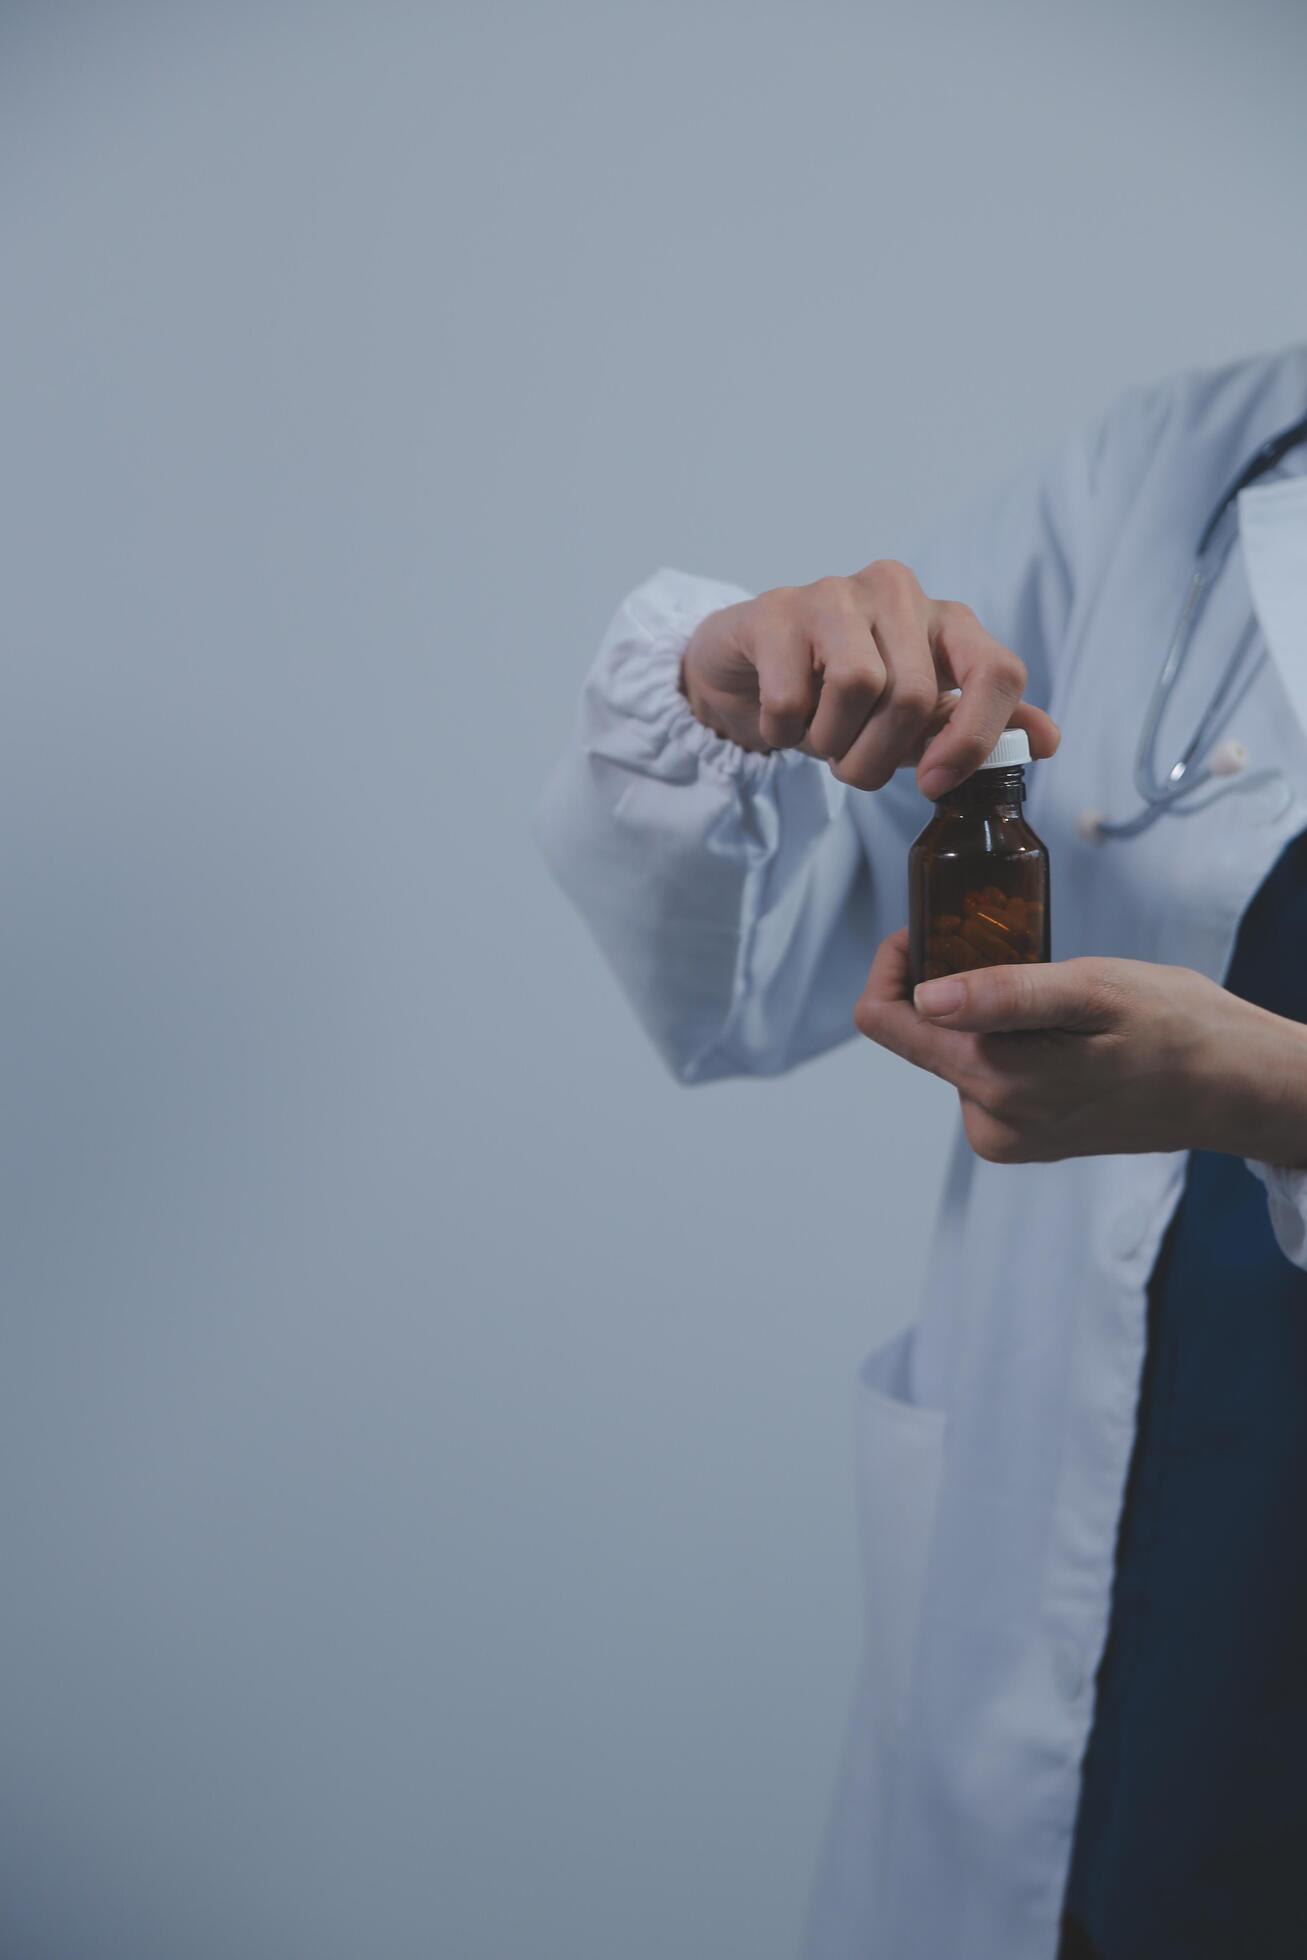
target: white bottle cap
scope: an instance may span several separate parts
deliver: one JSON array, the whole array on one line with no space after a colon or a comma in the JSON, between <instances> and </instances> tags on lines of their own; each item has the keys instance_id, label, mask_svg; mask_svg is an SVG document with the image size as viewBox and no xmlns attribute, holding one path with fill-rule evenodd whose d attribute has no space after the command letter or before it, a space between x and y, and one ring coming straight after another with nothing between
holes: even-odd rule
<instances>
[{"instance_id":1,"label":"white bottle cap","mask_svg":"<svg viewBox=\"0 0 1307 1960\"><path fill-rule=\"evenodd\" d=\"M979 766L980 771L1004 767L1011 767L1028 763L1032 760L1027 733L1016 727L1004 731L987 757Z\"/></svg>"}]
</instances>

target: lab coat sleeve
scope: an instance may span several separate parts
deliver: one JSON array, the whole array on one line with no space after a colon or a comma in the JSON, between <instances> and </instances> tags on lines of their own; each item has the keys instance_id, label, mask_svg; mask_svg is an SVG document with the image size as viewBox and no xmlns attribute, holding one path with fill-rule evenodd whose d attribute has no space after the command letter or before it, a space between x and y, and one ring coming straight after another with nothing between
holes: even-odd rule
<instances>
[{"instance_id":1,"label":"lab coat sleeve","mask_svg":"<svg viewBox=\"0 0 1307 1960\"><path fill-rule=\"evenodd\" d=\"M1249 1160L1248 1167L1266 1189L1271 1222L1278 1243L1285 1256L1298 1267L1307 1271L1307 1170L1283 1168Z\"/></svg>"},{"instance_id":2,"label":"lab coat sleeve","mask_svg":"<svg viewBox=\"0 0 1307 1960\"><path fill-rule=\"evenodd\" d=\"M695 626L712 611L750 596L734 585L663 569L620 605L583 689L575 738L548 783L537 818L537 837L555 876L579 909L653 1042L674 1074L687 1084L730 1075L777 1073L853 1034L851 1015L874 950L876 927L870 868L842 788L817 761L797 753L753 754L717 736L697 720L680 690L680 657Z\"/></svg>"},{"instance_id":3,"label":"lab coat sleeve","mask_svg":"<svg viewBox=\"0 0 1307 1960\"><path fill-rule=\"evenodd\" d=\"M683 1082L780 1071L852 1035L851 1015L879 938L905 920L907 847L930 813L907 769L874 795L845 790L812 758L789 752L767 756L744 751L698 724L679 688L680 658L693 629L710 611L750 596L735 586L663 569L619 607L584 689L576 738L548 784L538 820L538 837L554 873L583 915L661 1055ZM1105 443L1102 423L920 539L905 538L900 554L934 597L967 600L990 631L1015 649L1027 664L1029 699L1047 706L1075 589L1103 532L1101 511L1121 501L1119 486L1103 484L1102 457L1121 457L1124 442ZM1124 418L1137 449L1145 449L1144 417ZM894 555L897 540L887 539L879 555Z\"/></svg>"}]
</instances>

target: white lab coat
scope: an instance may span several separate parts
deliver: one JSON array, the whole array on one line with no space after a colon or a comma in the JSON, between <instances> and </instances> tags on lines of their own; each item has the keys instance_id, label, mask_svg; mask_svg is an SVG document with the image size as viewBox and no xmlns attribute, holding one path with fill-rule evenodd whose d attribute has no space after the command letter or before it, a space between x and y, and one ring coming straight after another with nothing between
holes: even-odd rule
<instances>
[{"instance_id":1,"label":"white lab coat","mask_svg":"<svg viewBox=\"0 0 1307 1960\"><path fill-rule=\"evenodd\" d=\"M865 1559L866 1649L806 1937L806 1960L1053 1960L1136 1413L1149 1274L1183 1181L1184 1156L1151 1153L1002 1168L974 1158L959 1129L918 1325L868 1358L860 1382L859 1494ZM1307 408L1307 348L1132 393L1044 469L1015 482L919 551L912 566L931 595L962 599L1028 663L1030 697L1048 707L1065 732L1056 762L1031 769L1029 814L1052 852L1054 957L1094 953L1187 965L1221 978L1245 907L1287 840L1307 823L1307 478L1302 451L1239 500L1240 537L1205 613L1159 749L1164 768L1187 736L1237 635L1252 615L1269 650L1228 728L1250 751L1241 788L1189 816L1166 816L1133 841L1092 844L1077 829L1084 811L1133 812L1132 760L1142 719L1209 509L1255 446ZM745 593L716 582L663 570L621 605L585 687L577 740L548 785L539 822L543 846L668 1064L683 1081L777 1072L851 1035L851 1012L879 938L904 921L906 847L929 813L908 770L877 794L845 792L810 758L746 754L698 725L677 689L678 655L700 617ZM1261 1166L1284 1255L1307 1266L1307 1178ZM1253 780L1274 763L1288 786Z\"/></svg>"}]
</instances>

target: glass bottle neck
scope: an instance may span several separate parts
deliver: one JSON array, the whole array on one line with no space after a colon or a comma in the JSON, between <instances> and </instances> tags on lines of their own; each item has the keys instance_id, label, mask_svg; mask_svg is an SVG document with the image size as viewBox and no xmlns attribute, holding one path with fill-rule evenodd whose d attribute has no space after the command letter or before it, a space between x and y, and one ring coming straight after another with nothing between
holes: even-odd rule
<instances>
[{"instance_id":1,"label":"glass bottle neck","mask_svg":"<svg viewBox=\"0 0 1307 1960\"><path fill-rule=\"evenodd\" d=\"M937 799L937 808L943 812L978 814L1004 807L1019 807L1025 800L1026 790L1024 766L1014 766L980 771Z\"/></svg>"}]
</instances>

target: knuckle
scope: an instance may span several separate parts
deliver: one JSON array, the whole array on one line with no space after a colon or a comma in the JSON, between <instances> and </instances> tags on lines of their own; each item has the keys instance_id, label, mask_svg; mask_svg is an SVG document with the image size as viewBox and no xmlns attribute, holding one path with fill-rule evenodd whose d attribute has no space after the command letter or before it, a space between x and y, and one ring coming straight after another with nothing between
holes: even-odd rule
<instances>
[{"instance_id":1,"label":"knuckle","mask_svg":"<svg viewBox=\"0 0 1307 1960\"><path fill-rule=\"evenodd\" d=\"M881 1003L872 995L864 994L855 1005L853 1016L854 1024L858 1031L866 1037L874 1039L881 1022Z\"/></svg>"},{"instance_id":2,"label":"knuckle","mask_svg":"<svg viewBox=\"0 0 1307 1960\"><path fill-rule=\"evenodd\" d=\"M800 589L790 585L781 585L767 590L758 596L753 605L756 612L787 612L791 610L800 596Z\"/></svg>"},{"instance_id":3,"label":"knuckle","mask_svg":"<svg viewBox=\"0 0 1307 1960\"><path fill-rule=\"evenodd\" d=\"M868 565L859 576L865 584L873 590L889 597L917 591L917 580L910 568L897 559L880 559Z\"/></svg>"},{"instance_id":4,"label":"knuckle","mask_svg":"<svg viewBox=\"0 0 1307 1960\"><path fill-rule=\"evenodd\" d=\"M762 639L777 634L791 632L803 613L800 590L790 585L769 589L741 607L740 628L742 634L747 640Z\"/></svg>"},{"instance_id":5,"label":"knuckle","mask_svg":"<svg viewBox=\"0 0 1307 1960\"><path fill-rule=\"evenodd\" d=\"M941 602L935 606L936 628L939 639L946 649L961 639L971 635L981 626L975 611L963 601L950 600Z\"/></svg>"},{"instance_id":6,"label":"knuckle","mask_svg":"<svg viewBox=\"0 0 1307 1960\"><path fill-rule=\"evenodd\" d=\"M1018 1095L1011 1082L1000 1075L991 1075L981 1094L983 1105L991 1118L1010 1126L1018 1115Z\"/></svg>"},{"instance_id":7,"label":"knuckle","mask_svg":"<svg viewBox=\"0 0 1307 1960\"><path fill-rule=\"evenodd\" d=\"M828 663L823 673L823 691L831 688L842 700L852 703L872 703L879 697L883 685L876 673L864 661L850 655L840 655Z\"/></svg>"},{"instance_id":8,"label":"knuckle","mask_svg":"<svg viewBox=\"0 0 1307 1960\"><path fill-rule=\"evenodd\" d=\"M992 669L995 677L1000 684L1020 694L1024 691L1028 677L1027 668L1021 658L1009 649L1003 648L993 656Z\"/></svg>"},{"instance_id":9,"label":"knuckle","mask_svg":"<svg viewBox=\"0 0 1307 1960\"><path fill-rule=\"evenodd\" d=\"M986 1111L974 1102L967 1102L963 1108L963 1125L967 1140L975 1154L985 1159L989 1158L991 1145L994 1138L994 1124Z\"/></svg>"},{"instance_id":10,"label":"knuckle","mask_svg":"<svg viewBox=\"0 0 1307 1960\"><path fill-rule=\"evenodd\" d=\"M777 685L762 689L760 696L760 705L763 711L773 718L788 722L805 720L807 702L803 693L796 685Z\"/></svg>"},{"instance_id":11,"label":"knuckle","mask_svg":"<svg viewBox=\"0 0 1307 1960\"><path fill-rule=\"evenodd\" d=\"M983 735L976 731L958 731L955 752L958 763L965 771L974 771L984 761L992 746Z\"/></svg>"},{"instance_id":12,"label":"knuckle","mask_svg":"<svg viewBox=\"0 0 1307 1960\"><path fill-rule=\"evenodd\" d=\"M928 720L935 710L938 690L928 678L914 676L896 685L891 706L895 719L904 724L918 726Z\"/></svg>"},{"instance_id":13,"label":"knuckle","mask_svg":"<svg viewBox=\"0 0 1307 1960\"><path fill-rule=\"evenodd\" d=\"M1023 1159L1017 1134L992 1111L971 1103L964 1114L964 1126L969 1144L977 1156L990 1163L999 1164L1017 1163Z\"/></svg>"},{"instance_id":14,"label":"knuckle","mask_svg":"<svg viewBox=\"0 0 1307 1960\"><path fill-rule=\"evenodd\" d=\"M835 575L826 575L814 581L803 590L806 601L823 611L848 611L851 599L849 579Z\"/></svg>"}]
</instances>

